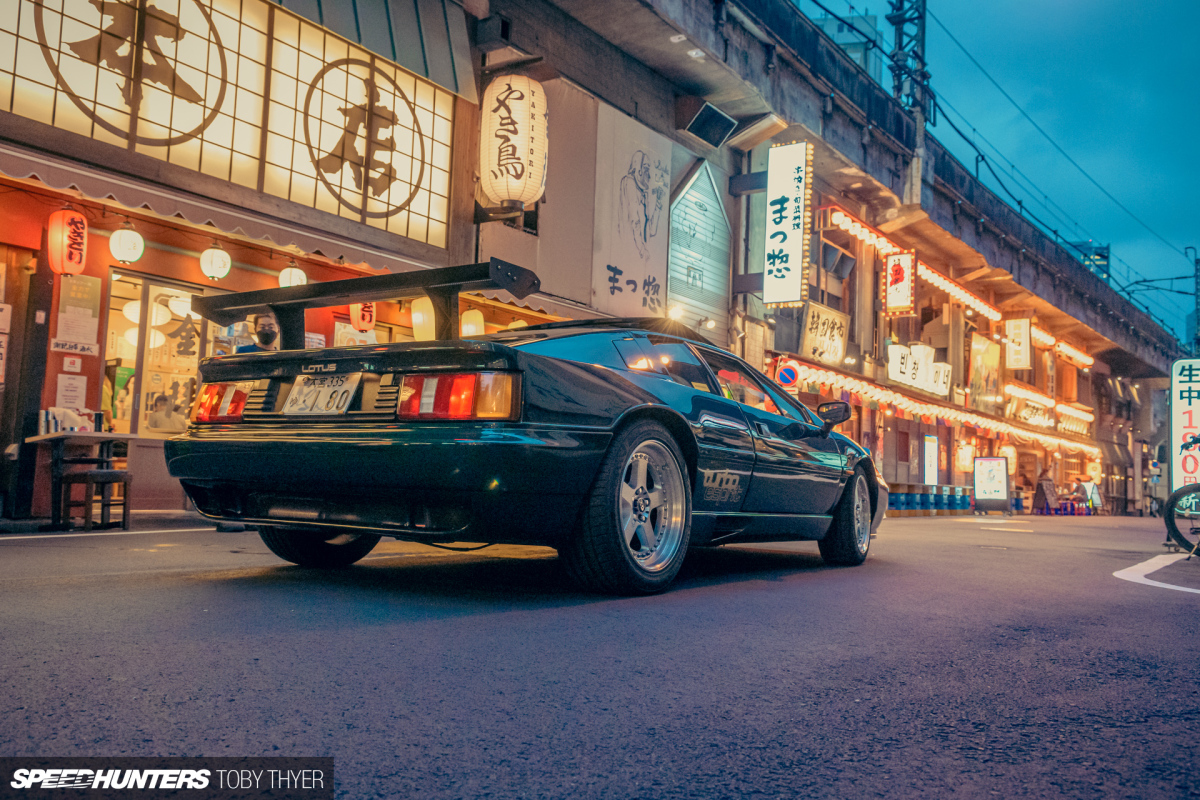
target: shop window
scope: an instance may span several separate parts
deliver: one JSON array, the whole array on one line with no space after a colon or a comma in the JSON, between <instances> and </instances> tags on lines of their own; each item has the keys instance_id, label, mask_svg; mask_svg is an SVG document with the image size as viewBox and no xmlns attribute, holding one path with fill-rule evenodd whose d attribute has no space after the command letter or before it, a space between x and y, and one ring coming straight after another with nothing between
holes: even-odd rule
<instances>
[{"instance_id":1,"label":"shop window","mask_svg":"<svg viewBox=\"0 0 1200 800\"><path fill-rule=\"evenodd\" d=\"M370 344L405 342L415 341L411 329L389 323L377 322L372 331L360 332L353 328L347 317L335 317L334 328L334 341L332 346L337 347Z\"/></svg>"},{"instance_id":2,"label":"shop window","mask_svg":"<svg viewBox=\"0 0 1200 800\"><path fill-rule=\"evenodd\" d=\"M113 272L111 279L105 347L105 372L102 403L115 431L151 438L165 438L186 429L188 415L199 385L199 359L206 356L231 354L239 346L253 343L247 321L226 328L211 324L191 310L191 295L206 293L205 289Z\"/></svg>"}]
</instances>

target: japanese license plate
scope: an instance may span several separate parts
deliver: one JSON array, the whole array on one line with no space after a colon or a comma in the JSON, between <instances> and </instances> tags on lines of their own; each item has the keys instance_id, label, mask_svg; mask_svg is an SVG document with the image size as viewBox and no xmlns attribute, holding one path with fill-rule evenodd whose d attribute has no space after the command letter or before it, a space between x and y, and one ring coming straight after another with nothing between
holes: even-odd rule
<instances>
[{"instance_id":1,"label":"japanese license plate","mask_svg":"<svg viewBox=\"0 0 1200 800\"><path fill-rule=\"evenodd\" d=\"M361 378L361 372L340 375L322 376L298 375L281 412L286 415L331 415L344 413L352 401Z\"/></svg>"}]
</instances>

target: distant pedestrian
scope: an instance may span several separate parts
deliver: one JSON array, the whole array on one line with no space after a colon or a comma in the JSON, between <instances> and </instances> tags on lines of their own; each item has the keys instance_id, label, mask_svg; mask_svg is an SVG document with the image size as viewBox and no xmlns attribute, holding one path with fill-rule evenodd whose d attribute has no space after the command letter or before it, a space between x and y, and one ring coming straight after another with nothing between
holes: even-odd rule
<instances>
[{"instance_id":1,"label":"distant pedestrian","mask_svg":"<svg viewBox=\"0 0 1200 800\"><path fill-rule=\"evenodd\" d=\"M1048 466L1040 473L1033 500L1033 513L1038 514L1054 514L1058 507L1058 492Z\"/></svg>"},{"instance_id":2,"label":"distant pedestrian","mask_svg":"<svg viewBox=\"0 0 1200 800\"><path fill-rule=\"evenodd\" d=\"M251 326L257 343L238 347L235 351L237 354L280 350L278 341L279 331L277 322L273 314L255 314L251 320Z\"/></svg>"}]
</instances>

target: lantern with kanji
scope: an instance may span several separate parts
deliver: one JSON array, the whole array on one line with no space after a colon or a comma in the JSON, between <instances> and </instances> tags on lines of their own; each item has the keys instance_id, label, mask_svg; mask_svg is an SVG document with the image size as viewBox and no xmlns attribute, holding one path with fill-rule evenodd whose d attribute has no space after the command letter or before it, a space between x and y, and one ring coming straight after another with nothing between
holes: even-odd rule
<instances>
[{"instance_id":1,"label":"lantern with kanji","mask_svg":"<svg viewBox=\"0 0 1200 800\"><path fill-rule=\"evenodd\" d=\"M512 213L518 212L541 197L545 188L547 160L547 104L544 89L538 82L521 75L504 75L495 78L485 91L482 106L482 126L480 142L481 188L487 197Z\"/></svg>"},{"instance_id":2,"label":"lantern with kanji","mask_svg":"<svg viewBox=\"0 0 1200 800\"><path fill-rule=\"evenodd\" d=\"M47 231L47 262L54 273L74 275L81 273L85 267L87 247L87 220L82 214L72 209L64 208L50 215Z\"/></svg>"},{"instance_id":3,"label":"lantern with kanji","mask_svg":"<svg viewBox=\"0 0 1200 800\"><path fill-rule=\"evenodd\" d=\"M349 313L351 324L356 331L363 332L373 330L375 325L375 303L356 303L349 306Z\"/></svg>"}]
</instances>

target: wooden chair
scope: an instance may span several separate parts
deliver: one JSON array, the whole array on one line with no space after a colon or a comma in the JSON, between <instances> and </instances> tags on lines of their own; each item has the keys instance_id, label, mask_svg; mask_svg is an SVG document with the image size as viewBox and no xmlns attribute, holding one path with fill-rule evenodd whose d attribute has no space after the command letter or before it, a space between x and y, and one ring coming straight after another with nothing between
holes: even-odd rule
<instances>
[{"instance_id":1,"label":"wooden chair","mask_svg":"<svg viewBox=\"0 0 1200 800\"><path fill-rule=\"evenodd\" d=\"M81 508L81 516L84 520L83 531L91 531L93 527L93 514L96 489L100 488L101 526L108 526L110 521L110 508L118 503L122 509L121 529L130 530L130 494L131 476L128 471L108 469L92 469L68 473L62 476L63 491L61 516L64 526L71 528L71 509L77 507ZM72 499L72 489L73 485L84 485L84 499L76 501ZM112 488L118 485L122 487L121 499L112 498Z\"/></svg>"}]
</instances>

